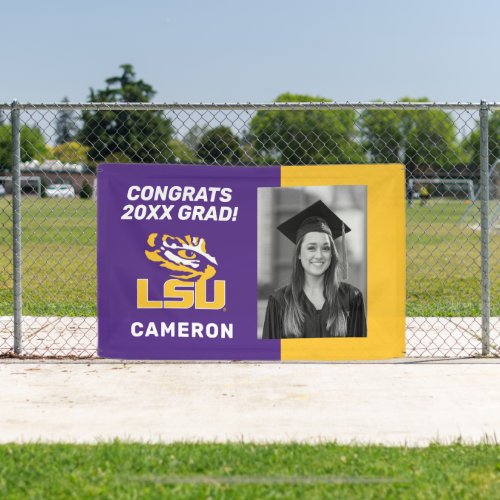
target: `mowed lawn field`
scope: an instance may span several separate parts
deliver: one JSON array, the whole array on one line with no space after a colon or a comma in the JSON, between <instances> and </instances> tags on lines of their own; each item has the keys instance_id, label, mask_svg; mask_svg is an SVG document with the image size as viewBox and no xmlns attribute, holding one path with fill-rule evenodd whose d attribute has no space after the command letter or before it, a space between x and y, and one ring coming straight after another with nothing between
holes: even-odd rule
<instances>
[{"instance_id":1,"label":"mowed lawn field","mask_svg":"<svg viewBox=\"0 0 500 500\"><path fill-rule=\"evenodd\" d=\"M500 447L496 445L467 446L456 444L448 446L434 445L424 448L396 448L377 446L342 446L334 444L309 445L191 444L153 445L114 442L95 445L19 445L9 444L0 446L0 496L5 499L38 498L229 498L247 499L262 498L419 498L453 498L496 499L500 490Z\"/></svg>"},{"instance_id":2,"label":"mowed lawn field","mask_svg":"<svg viewBox=\"0 0 500 500\"><path fill-rule=\"evenodd\" d=\"M41 199L34 196L22 196L22 224L23 314L41 316L96 316L96 204L94 200L76 198L72 199ZM12 244L11 199L0 199L0 315L12 315Z\"/></svg>"},{"instance_id":3,"label":"mowed lawn field","mask_svg":"<svg viewBox=\"0 0 500 500\"><path fill-rule=\"evenodd\" d=\"M23 314L27 315L46 316L96 316L96 205L94 200L70 199L40 199L33 196L23 196L22 203ZM463 200L433 199L424 207L417 201L407 209L407 316L479 316L481 312L480 255L479 208L473 205L465 221L460 221L468 207ZM0 199L0 315L12 315L12 210L10 197ZM495 270L495 252L500 251L500 234L492 232L490 236L490 252L492 257L491 292L492 315L500 315L500 275Z\"/></svg>"},{"instance_id":4,"label":"mowed lawn field","mask_svg":"<svg viewBox=\"0 0 500 500\"><path fill-rule=\"evenodd\" d=\"M411 207L407 207L407 239L407 316L481 316L481 253L480 212L479 205L468 205L462 200L453 200L446 198L438 198L429 200L427 205L421 206L417 199ZM497 317L500 313L500 280L498 255L500 251L500 231L490 231L490 252L491 314ZM498 200L491 200L490 215L499 205Z\"/></svg>"}]
</instances>

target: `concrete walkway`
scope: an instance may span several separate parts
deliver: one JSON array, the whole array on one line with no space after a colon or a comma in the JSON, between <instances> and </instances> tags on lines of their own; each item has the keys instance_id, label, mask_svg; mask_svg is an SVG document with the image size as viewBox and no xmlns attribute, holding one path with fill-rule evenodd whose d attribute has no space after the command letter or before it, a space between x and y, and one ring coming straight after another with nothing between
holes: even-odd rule
<instances>
[{"instance_id":1,"label":"concrete walkway","mask_svg":"<svg viewBox=\"0 0 500 500\"><path fill-rule=\"evenodd\" d=\"M406 359L392 362L323 364L313 363L126 363L103 361L81 362L0 360L0 443L29 441L90 443L117 438L133 441L159 442L188 441L316 442L321 441L421 445L436 441L448 443L459 438L474 443L500 437L500 359L429 362Z\"/></svg>"}]
</instances>

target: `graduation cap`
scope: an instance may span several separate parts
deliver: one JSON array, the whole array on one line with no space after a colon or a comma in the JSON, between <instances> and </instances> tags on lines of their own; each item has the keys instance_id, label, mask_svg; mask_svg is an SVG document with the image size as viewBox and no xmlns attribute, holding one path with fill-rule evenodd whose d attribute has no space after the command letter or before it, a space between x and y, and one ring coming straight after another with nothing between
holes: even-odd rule
<instances>
[{"instance_id":1,"label":"graduation cap","mask_svg":"<svg viewBox=\"0 0 500 500\"><path fill-rule=\"evenodd\" d=\"M347 279L348 264L345 243L345 234L352 231L329 207L319 200L281 224L276 228L291 241L296 244L302 239L304 235L310 232L322 232L330 235L334 240L341 237L341 248L343 268L343 278Z\"/></svg>"}]
</instances>

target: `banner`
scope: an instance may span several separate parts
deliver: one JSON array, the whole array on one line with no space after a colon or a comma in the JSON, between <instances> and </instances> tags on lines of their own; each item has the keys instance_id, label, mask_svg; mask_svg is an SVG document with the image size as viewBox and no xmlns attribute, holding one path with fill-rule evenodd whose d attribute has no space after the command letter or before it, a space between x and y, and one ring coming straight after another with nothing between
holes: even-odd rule
<instances>
[{"instance_id":1,"label":"banner","mask_svg":"<svg viewBox=\"0 0 500 500\"><path fill-rule=\"evenodd\" d=\"M128 359L213 360L299 360L380 359L404 355L405 239L404 213L405 207L404 169L403 165L351 165L287 167L228 167L189 165L105 164L98 167L98 352L101 357Z\"/></svg>"}]
</instances>

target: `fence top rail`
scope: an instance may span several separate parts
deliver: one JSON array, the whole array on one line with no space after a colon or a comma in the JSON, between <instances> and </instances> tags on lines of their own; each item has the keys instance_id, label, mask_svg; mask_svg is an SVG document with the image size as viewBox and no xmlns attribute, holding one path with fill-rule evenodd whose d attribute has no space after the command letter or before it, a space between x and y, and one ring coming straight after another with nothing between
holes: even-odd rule
<instances>
[{"instance_id":1,"label":"fence top rail","mask_svg":"<svg viewBox=\"0 0 500 500\"><path fill-rule=\"evenodd\" d=\"M0 103L0 110L9 111L13 109L26 110L63 110L67 109L96 111L103 110L138 110L151 111L174 110L182 111L205 110L257 111L288 110L331 110L340 109L401 110L428 110L432 109L463 110L471 110L476 111L480 109L500 110L500 103L494 102L463 103L459 102L452 103L428 102L320 102L254 103L165 103L100 102L80 103L23 103L15 101L11 103Z\"/></svg>"}]
</instances>

